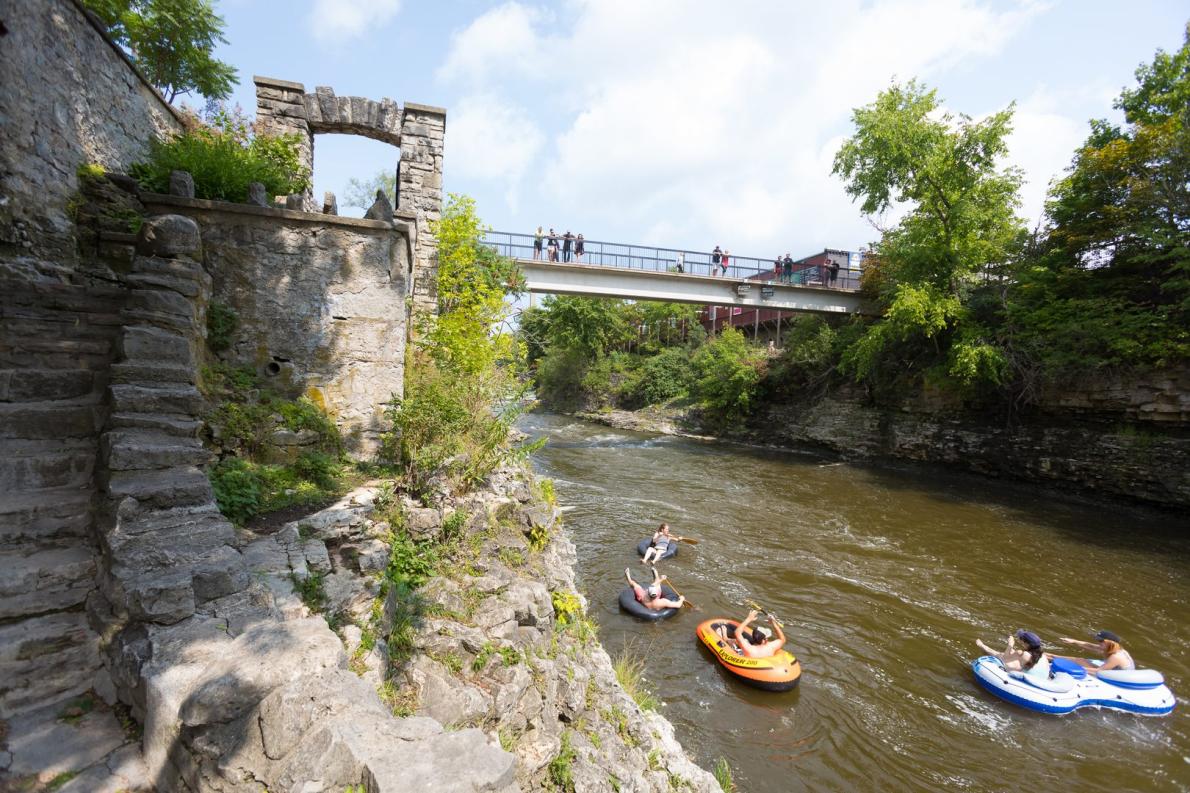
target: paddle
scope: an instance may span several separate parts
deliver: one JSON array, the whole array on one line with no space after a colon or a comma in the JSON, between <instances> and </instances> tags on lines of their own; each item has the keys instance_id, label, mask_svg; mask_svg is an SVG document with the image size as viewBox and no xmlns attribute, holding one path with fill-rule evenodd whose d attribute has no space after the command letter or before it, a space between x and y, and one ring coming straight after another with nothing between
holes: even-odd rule
<instances>
[{"instance_id":1,"label":"paddle","mask_svg":"<svg viewBox=\"0 0 1190 793\"><path fill-rule=\"evenodd\" d=\"M762 613L768 617L778 626L783 627L783 623L778 617L767 610L762 606L753 600L747 600L746 603L750 608Z\"/></svg>"},{"instance_id":2,"label":"paddle","mask_svg":"<svg viewBox=\"0 0 1190 793\"><path fill-rule=\"evenodd\" d=\"M680 536L672 538L677 541L682 542L693 545L697 545L701 541L693 538L683 537Z\"/></svg>"},{"instance_id":3,"label":"paddle","mask_svg":"<svg viewBox=\"0 0 1190 793\"><path fill-rule=\"evenodd\" d=\"M676 595L683 597L681 592L670 582L667 576L662 576L661 580L666 582ZM701 609L687 599L684 601L684 605L689 606L696 611L701 611Z\"/></svg>"}]
</instances>

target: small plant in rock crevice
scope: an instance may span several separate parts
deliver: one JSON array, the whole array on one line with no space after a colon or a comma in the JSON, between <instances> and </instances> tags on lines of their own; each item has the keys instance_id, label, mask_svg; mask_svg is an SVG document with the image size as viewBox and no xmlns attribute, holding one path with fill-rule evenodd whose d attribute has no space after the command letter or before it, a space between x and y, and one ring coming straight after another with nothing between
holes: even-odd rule
<instances>
[{"instance_id":1,"label":"small plant in rock crevice","mask_svg":"<svg viewBox=\"0 0 1190 793\"><path fill-rule=\"evenodd\" d=\"M549 780L553 785L555 790L567 793L574 793L574 784L572 766L577 755L571 745L570 730L564 730L561 737L561 744L559 752L549 764L548 769Z\"/></svg>"},{"instance_id":2,"label":"small plant in rock crevice","mask_svg":"<svg viewBox=\"0 0 1190 793\"><path fill-rule=\"evenodd\" d=\"M642 710L657 710L660 702L648 689L644 680L644 672L646 668L645 658L633 652L631 648L625 647L613 661L613 668L617 679L623 689Z\"/></svg>"}]
</instances>

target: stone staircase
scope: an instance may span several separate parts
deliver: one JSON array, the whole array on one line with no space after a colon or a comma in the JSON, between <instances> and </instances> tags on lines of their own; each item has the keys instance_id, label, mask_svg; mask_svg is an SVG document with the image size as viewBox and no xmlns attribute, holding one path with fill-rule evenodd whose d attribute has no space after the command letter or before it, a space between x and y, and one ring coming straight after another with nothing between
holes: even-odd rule
<instances>
[{"instance_id":1,"label":"stone staircase","mask_svg":"<svg viewBox=\"0 0 1190 793\"><path fill-rule=\"evenodd\" d=\"M95 587L96 547L92 535L94 480L100 430L106 413L104 405L108 371L121 321L125 290L108 285L21 281L0 283L0 494L0 669L0 718L7 718L54 701L71 697L94 687L100 666L97 634L89 627L83 605Z\"/></svg>"}]
</instances>

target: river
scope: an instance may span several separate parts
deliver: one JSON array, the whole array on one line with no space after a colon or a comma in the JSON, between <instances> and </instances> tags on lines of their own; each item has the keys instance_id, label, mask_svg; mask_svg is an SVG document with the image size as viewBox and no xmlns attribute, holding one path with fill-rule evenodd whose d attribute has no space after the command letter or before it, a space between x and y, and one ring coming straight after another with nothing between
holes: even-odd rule
<instances>
[{"instance_id":1,"label":"river","mask_svg":"<svg viewBox=\"0 0 1190 793\"><path fill-rule=\"evenodd\" d=\"M1058 497L1038 489L931 468L883 468L834 463L809 455L625 432L547 413L522 416L520 428L550 441L533 459L538 472L554 479L569 534L577 545L581 585L611 656L625 649L649 657L648 680L685 747L705 768L724 756L746 793L798 790L1190 790L1190 532L1185 521L1170 515ZM1087 709L1064 717L1037 715L996 699L978 687L970 669L978 637L997 648L1019 626L1038 632L1056 652L1061 635L1085 639L1102 627L1122 635L1139 665L1161 669L1180 700L1174 714L1161 718ZM697 623L711 616L742 616L751 597L785 620L789 646L803 664L802 684L787 694L766 693L741 685L714 662L693 636ZM661 567L701 612L643 624L617 609L625 565L645 575L633 546L661 521L700 541Z\"/></svg>"}]
</instances>

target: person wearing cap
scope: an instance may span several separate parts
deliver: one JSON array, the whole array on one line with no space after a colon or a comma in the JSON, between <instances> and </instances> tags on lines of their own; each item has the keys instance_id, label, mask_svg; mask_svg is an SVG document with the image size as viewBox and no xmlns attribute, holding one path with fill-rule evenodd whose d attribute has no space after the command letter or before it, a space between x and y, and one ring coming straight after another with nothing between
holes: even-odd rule
<instances>
[{"instance_id":1,"label":"person wearing cap","mask_svg":"<svg viewBox=\"0 0 1190 793\"><path fill-rule=\"evenodd\" d=\"M1060 639L1061 642L1101 653L1105 659L1100 666L1082 658L1063 656L1054 656L1068 659L1077 663L1085 668L1091 675L1106 670L1132 670L1136 668L1135 663L1130 654L1122 648L1122 639L1112 631L1102 630L1093 635L1098 642L1088 642L1064 637Z\"/></svg>"},{"instance_id":2,"label":"person wearing cap","mask_svg":"<svg viewBox=\"0 0 1190 793\"><path fill-rule=\"evenodd\" d=\"M784 645L786 638L778 622L768 615L771 628L757 626L749 631L749 627L759 614L756 610L751 610L745 619L736 630L734 638L743 656L751 658L773 657Z\"/></svg>"},{"instance_id":3,"label":"person wearing cap","mask_svg":"<svg viewBox=\"0 0 1190 793\"><path fill-rule=\"evenodd\" d=\"M662 578L654 566L653 571L653 581L646 589L632 579L629 568L625 568L625 575L629 584L633 590L635 599L646 608L656 611L673 608L681 609L685 602L684 596L679 596L678 600L674 601L663 596L661 585Z\"/></svg>"},{"instance_id":4,"label":"person wearing cap","mask_svg":"<svg viewBox=\"0 0 1190 793\"><path fill-rule=\"evenodd\" d=\"M1027 672L1034 668L1045 655L1042 651L1042 641L1038 635L1031 631L1020 629L1014 634L1007 637L1007 646L1003 652L998 652L983 643L981 639L976 640L977 645L986 653L998 659L1008 671ZM1022 643L1020 649L1015 645L1018 640Z\"/></svg>"}]
</instances>

